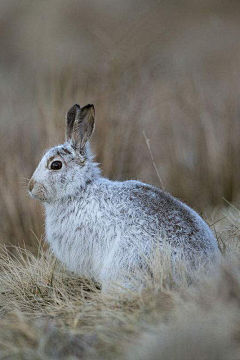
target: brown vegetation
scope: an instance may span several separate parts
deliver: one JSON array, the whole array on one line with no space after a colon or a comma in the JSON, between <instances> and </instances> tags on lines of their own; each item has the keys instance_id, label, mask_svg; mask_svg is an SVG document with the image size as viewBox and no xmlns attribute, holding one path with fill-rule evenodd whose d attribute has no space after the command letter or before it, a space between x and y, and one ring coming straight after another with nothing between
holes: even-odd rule
<instances>
[{"instance_id":1,"label":"brown vegetation","mask_svg":"<svg viewBox=\"0 0 240 360\"><path fill-rule=\"evenodd\" d=\"M151 267L155 270L153 278L149 279L147 287L135 292L129 290L102 294L97 284L84 280L67 271L56 260L49 251L43 251L41 242L39 245L37 258L24 249L16 248L16 258L5 247L0 262L1 269L0 276L0 359L125 359L129 360L142 359L206 359L210 360L221 359L228 360L237 359L240 349L239 331L240 327L239 307L240 303L240 292L239 235L235 233L234 239L223 248L228 250L223 257L221 264L206 270L193 271L187 268L185 262L179 262L177 269L178 276L174 277L170 265L170 253L166 252L161 258L161 262L157 258ZM138 277L147 276L139 270ZM230 254L233 249L235 254Z\"/></svg>"},{"instance_id":2,"label":"brown vegetation","mask_svg":"<svg viewBox=\"0 0 240 360\"><path fill-rule=\"evenodd\" d=\"M139 359L215 359L231 360L239 358L240 328L239 213L238 209L240 168L238 164L240 151L239 132L239 65L240 1L192 0L175 1L131 0L124 2L116 0L92 1L59 0L54 2L29 0L22 1L8 0L0 3L0 43L1 47L0 70L1 83L0 94L0 145L0 240L1 244L26 245L27 250L19 247L2 248L0 266L0 359L122 359L132 360ZM173 280L167 256L155 266L155 276L146 289L118 294L102 294L97 284L90 283L63 269L39 240L43 235L43 209L27 195L27 182L39 160L44 149L63 141L65 112L75 103L95 103L97 124L92 144L105 175L120 180L134 178L160 186L159 174L166 189L205 215L216 232L223 255L222 264L210 272L207 277L205 273L187 273L184 264L179 265L180 278L177 283ZM237 208L220 209L230 203L236 203Z\"/></svg>"}]
</instances>

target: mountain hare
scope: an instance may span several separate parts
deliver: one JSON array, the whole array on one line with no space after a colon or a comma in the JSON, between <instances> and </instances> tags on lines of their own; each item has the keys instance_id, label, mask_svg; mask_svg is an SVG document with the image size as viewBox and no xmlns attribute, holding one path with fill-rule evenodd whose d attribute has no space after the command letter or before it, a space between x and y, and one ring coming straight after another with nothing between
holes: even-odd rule
<instances>
[{"instance_id":1,"label":"mountain hare","mask_svg":"<svg viewBox=\"0 0 240 360\"><path fill-rule=\"evenodd\" d=\"M112 282L118 283L131 288L131 276L137 268L147 269L149 260L157 247L161 253L164 249L164 243L170 244L172 251L172 260L182 252L188 261L194 264L202 258L210 258L218 252L217 242L206 223L196 212L169 194L155 187L133 180L121 182L110 180L101 176L98 166L93 161L88 142L93 132L95 113L93 105L88 105L82 108L76 104L67 112L66 142L48 150L41 160L29 183L29 193L35 198L43 202L46 212L46 237L55 255L71 270L82 276L94 279L102 284L105 288Z\"/></svg>"}]
</instances>

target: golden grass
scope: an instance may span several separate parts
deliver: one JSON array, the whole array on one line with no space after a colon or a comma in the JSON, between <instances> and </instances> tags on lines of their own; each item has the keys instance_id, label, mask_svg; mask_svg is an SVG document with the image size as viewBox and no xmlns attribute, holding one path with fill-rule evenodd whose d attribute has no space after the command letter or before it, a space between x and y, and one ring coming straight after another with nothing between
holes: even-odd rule
<instances>
[{"instance_id":1,"label":"golden grass","mask_svg":"<svg viewBox=\"0 0 240 360\"><path fill-rule=\"evenodd\" d=\"M161 261L156 257L152 266L155 271L153 279L149 280L146 287L136 291L119 289L108 293L101 293L99 286L93 282L82 279L66 270L53 256L49 250L45 251L40 241L37 257L25 249L15 248L15 255L4 246L0 261L1 270L0 275L0 359L101 359L165 359L237 359L237 354L240 350L240 339L239 335L240 323L239 309L240 303L240 292L239 233L235 234L230 243L226 235L221 244L225 241L225 246L221 245L225 252L220 263L207 270L194 271L186 268L184 262L177 264L178 277L174 277L170 264L169 253L162 254ZM234 231L232 224L227 231ZM146 276L139 271L138 276ZM219 224L218 232L222 232ZM238 226L239 221L233 226Z\"/></svg>"}]
</instances>

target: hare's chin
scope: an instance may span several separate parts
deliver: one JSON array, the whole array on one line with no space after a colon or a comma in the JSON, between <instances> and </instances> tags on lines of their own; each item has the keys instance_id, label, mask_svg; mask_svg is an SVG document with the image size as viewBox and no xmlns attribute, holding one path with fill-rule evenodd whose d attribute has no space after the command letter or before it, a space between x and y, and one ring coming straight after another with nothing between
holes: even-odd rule
<instances>
[{"instance_id":1,"label":"hare's chin","mask_svg":"<svg viewBox=\"0 0 240 360\"><path fill-rule=\"evenodd\" d=\"M48 199L44 196L46 195L40 194L36 194L30 193L31 197L42 202L48 202Z\"/></svg>"}]
</instances>

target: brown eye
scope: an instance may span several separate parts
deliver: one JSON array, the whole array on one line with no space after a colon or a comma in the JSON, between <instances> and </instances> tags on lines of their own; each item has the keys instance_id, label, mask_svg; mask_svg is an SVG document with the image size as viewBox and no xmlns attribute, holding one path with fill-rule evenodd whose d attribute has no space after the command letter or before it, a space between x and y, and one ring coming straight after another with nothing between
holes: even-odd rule
<instances>
[{"instance_id":1,"label":"brown eye","mask_svg":"<svg viewBox=\"0 0 240 360\"><path fill-rule=\"evenodd\" d=\"M55 170L60 170L62 167L62 162L60 161L55 161L51 163L50 169Z\"/></svg>"}]
</instances>

